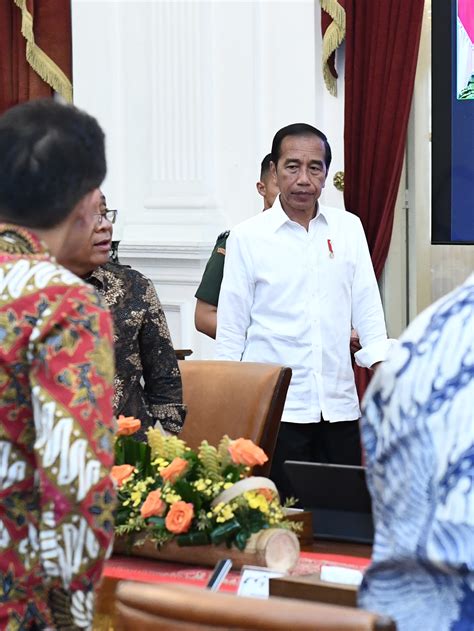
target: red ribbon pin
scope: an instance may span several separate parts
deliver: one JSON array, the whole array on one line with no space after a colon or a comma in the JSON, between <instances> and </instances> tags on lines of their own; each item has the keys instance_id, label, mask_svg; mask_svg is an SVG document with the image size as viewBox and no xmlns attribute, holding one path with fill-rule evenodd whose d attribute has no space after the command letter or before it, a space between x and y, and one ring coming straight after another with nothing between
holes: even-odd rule
<instances>
[{"instance_id":1,"label":"red ribbon pin","mask_svg":"<svg viewBox=\"0 0 474 631\"><path fill-rule=\"evenodd\" d=\"M330 239L327 240L329 255L330 258L334 258L334 253L332 244Z\"/></svg>"}]
</instances>

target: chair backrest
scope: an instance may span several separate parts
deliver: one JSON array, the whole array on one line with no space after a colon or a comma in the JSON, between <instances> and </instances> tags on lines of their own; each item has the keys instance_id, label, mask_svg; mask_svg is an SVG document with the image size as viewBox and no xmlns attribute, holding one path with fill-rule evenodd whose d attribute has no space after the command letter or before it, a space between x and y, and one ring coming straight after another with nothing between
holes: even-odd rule
<instances>
[{"instance_id":1,"label":"chair backrest","mask_svg":"<svg viewBox=\"0 0 474 631\"><path fill-rule=\"evenodd\" d=\"M155 585L121 582L118 587L116 598L116 629L123 631L227 631L231 629L250 630L299 631L395 631L396 627L391 619L358 609L285 598L272 598L267 601L236 596L183 585Z\"/></svg>"},{"instance_id":2,"label":"chair backrest","mask_svg":"<svg viewBox=\"0 0 474 631\"><path fill-rule=\"evenodd\" d=\"M269 461L263 467L255 468L254 473L268 476L287 392L291 377L291 368L270 364L245 362L203 360L187 360L178 362L183 382L183 399L188 409L184 427L180 435L191 448L196 448L204 438L211 444L216 444L225 433L232 438L249 438L261 447L269 457Z\"/></svg>"}]
</instances>

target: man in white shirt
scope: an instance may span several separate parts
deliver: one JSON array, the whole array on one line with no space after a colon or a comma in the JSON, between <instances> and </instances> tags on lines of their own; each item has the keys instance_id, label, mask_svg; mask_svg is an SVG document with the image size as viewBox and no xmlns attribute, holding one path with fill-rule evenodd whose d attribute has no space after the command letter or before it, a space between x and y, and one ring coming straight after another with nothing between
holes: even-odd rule
<instances>
[{"instance_id":1,"label":"man in white shirt","mask_svg":"<svg viewBox=\"0 0 474 631\"><path fill-rule=\"evenodd\" d=\"M271 209L234 227L228 239L224 276L219 302L217 336L217 358L222 359L277 363L291 366L293 372L273 462L272 477L279 486L282 496L292 495L292 490L283 468L283 461L291 459L351 464L360 464L361 456L358 420L360 414L350 354L351 326L358 331L362 348L355 353L355 360L361 366L372 367L386 358L389 347L380 297L362 225L356 216L343 210L322 206L318 201L325 183L331 159L331 149L324 134L310 125L299 123L282 128L274 137L272 148L272 172L281 192Z\"/></svg>"}]
</instances>

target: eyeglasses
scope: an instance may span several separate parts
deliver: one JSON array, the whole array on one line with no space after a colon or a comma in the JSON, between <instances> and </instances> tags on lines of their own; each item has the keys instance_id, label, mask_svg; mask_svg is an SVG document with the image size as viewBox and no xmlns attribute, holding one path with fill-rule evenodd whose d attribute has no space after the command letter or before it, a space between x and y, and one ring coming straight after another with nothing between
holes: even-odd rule
<instances>
[{"instance_id":1,"label":"eyeglasses","mask_svg":"<svg viewBox=\"0 0 474 631\"><path fill-rule=\"evenodd\" d=\"M100 226L102 224L104 217L109 223L114 224L116 220L118 210L114 209L109 209L104 212L100 213L96 213L95 215L97 218L97 226Z\"/></svg>"}]
</instances>

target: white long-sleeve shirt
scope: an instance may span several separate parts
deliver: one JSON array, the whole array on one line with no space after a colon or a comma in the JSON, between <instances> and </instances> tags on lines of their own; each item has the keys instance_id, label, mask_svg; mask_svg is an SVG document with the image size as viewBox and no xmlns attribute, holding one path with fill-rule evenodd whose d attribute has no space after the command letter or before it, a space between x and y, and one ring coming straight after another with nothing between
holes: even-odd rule
<instances>
[{"instance_id":1,"label":"white long-sleeve shirt","mask_svg":"<svg viewBox=\"0 0 474 631\"><path fill-rule=\"evenodd\" d=\"M352 326L358 331L362 348L354 355L358 364L367 367L386 358L391 345L387 337L381 301L364 232L358 217L345 211L320 205L317 216L310 221L308 231L285 214L278 198L273 207L233 228L227 242L224 275L218 304L217 359L275 363L290 366L293 372L282 420L301 423L319 422L321 413L329 421L344 421L357 419L360 414L350 355L350 335Z\"/></svg>"}]
</instances>

